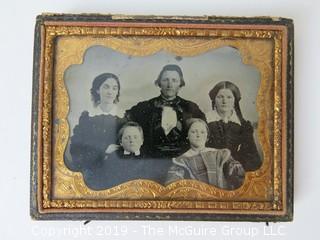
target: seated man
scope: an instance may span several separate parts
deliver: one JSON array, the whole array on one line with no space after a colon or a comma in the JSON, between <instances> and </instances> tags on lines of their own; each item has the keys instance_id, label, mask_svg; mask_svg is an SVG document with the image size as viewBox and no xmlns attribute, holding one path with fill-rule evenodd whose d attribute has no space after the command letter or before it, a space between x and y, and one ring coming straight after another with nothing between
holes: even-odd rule
<instances>
[{"instance_id":1,"label":"seated man","mask_svg":"<svg viewBox=\"0 0 320 240\"><path fill-rule=\"evenodd\" d=\"M84 176L86 184L91 188L97 190L107 189L108 188L113 187L131 180L144 179L152 180L163 184L165 180L171 161L170 159L152 159L144 158L144 153L142 148L143 142L143 130L136 122L127 122L119 131L118 135L120 144L120 148L106 156L100 169L95 171L95 173L87 174Z\"/></svg>"},{"instance_id":2,"label":"seated man","mask_svg":"<svg viewBox=\"0 0 320 240\"><path fill-rule=\"evenodd\" d=\"M145 140L145 149L148 156L158 158L173 158L179 156L187 149L188 143L186 136L186 121L190 118L200 118L205 120L205 116L196 103L186 100L178 96L178 92L185 84L183 77L182 71L178 65L165 65L160 73L158 79L154 82L160 89L160 96L139 103L126 112L126 118L130 121L135 121L143 128Z\"/></svg>"}]
</instances>

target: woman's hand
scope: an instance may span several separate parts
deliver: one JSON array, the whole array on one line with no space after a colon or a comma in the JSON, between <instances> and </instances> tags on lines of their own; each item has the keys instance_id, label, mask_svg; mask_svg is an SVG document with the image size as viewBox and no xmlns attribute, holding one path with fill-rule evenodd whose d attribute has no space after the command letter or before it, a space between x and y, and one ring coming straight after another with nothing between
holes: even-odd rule
<instances>
[{"instance_id":1,"label":"woman's hand","mask_svg":"<svg viewBox=\"0 0 320 240\"><path fill-rule=\"evenodd\" d=\"M240 165L242 164L236 161L234 161L229 164L229 166L228 175L231 176L243 176L245 175L245 171L242 165Z\"/></svg>"},{"instance_id":2,"label":"woman's hand","mask_svg":"<svg viewBox=\"0 0 320 240\"><path fill-rule=\"evenodd\" d=\"M107 148L105 152L106 154L110 154L115 151L119 149L120 147L120 145L112 144L110 144Z\"/></svg>"}]
</instances>

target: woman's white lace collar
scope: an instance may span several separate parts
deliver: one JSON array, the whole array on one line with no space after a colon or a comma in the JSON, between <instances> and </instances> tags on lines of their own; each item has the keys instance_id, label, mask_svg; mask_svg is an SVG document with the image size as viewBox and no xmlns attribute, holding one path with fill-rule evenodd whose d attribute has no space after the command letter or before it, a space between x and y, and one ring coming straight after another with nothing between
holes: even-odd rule
<instances>
[{"instance_id":1,"label":"woman's white lace collar","mask_svg":"<svg viewBox=\"0 0 320 240\"><path fill-rule=\"evenodd\" d=\"M116 116L122 118L123 118L124 114L124 111L118 108L117 105L114 104L111 110L112 111L106 112L102 111L102 110L99 106L95 107L94 108L90 110L89 115L91 117L101 115L109 115Z\"/></svg>"},{"instance_id":2,"label":"woman's white lace collar","mask_svg":"<svg viewBox=\"0 0 320 240\"><path fill-rule=\"evenodd\" d=\"M218 121L222 120L222 118L218 113L216 110L212 110L214 111L207 112L206 115L206 119L208 123L216 121ZM238 124L241 125L241 123L239 119L235 113L234 110L231 116L228 120L230 121Z\"/></svg>"}]
</instances>

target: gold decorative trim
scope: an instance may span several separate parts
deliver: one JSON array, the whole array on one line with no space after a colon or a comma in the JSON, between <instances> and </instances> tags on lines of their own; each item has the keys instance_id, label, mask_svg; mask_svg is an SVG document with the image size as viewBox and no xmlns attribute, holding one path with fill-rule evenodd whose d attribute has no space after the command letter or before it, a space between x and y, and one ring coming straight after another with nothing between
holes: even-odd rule
<instances>
[{"instance_id":1,"label":"gold decorative trim","mask_svg":"<svg viewBox=\"0 0 320 240\"><path fill-rule=\"evenodd\" d=\"M127 26L116 27L112 26L95 27L91 26L84 27L72 26L44 25L43 76L40 80L42 88L40 114L41 128L39 134L42 143L42 151L39 147L39 197L42 203L39 210L43 212L52 211L83 211L87 209L101 211L152 209L158 211L175 211L216 212L223 210L232 213L251 213L255 214L270 213L281 214L285 208L283 187L284 175L282 140L283 136L282 119L283 112L281 108L285 94L281 80L285 74L282 70L283 56L283 44L284 33L280 30L262 30L224 29L203 29L172 27L150 27L146 28ZM93 191L86 187L81 174L70 171L65 167L63 158L69 135L69 126L67 120L67 116L69 109L69 100L63 78L64 71L72 64L81 64L86 49L94 45L102 45L126 54L137 56L144 56L155 53L162 49L180 56L193 56L221 46L232 46L239 50L245 64L251 64L258 68L261 74L261 84L257 99L257 107L259 115L259 122L258 135L263 148L264 158L263 166L257 171L247 173L245 181L242 187L234 191L228 191L216 188L207 184L192 180L184 180L170 184L166 187L151 181L131 181L110 189L101 191ZM57 124L52 124L52 118L59 120ZM60 51L62 46L65 51Z\"/></svg>"}]
</instances>

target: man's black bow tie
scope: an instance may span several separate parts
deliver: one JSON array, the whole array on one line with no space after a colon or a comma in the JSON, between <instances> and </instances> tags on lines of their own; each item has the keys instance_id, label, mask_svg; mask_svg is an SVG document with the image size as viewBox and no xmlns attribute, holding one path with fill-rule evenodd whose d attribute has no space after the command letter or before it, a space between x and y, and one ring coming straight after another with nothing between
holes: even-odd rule
<instances>
[{"instance_id":1,"label":"man's black bow tie","mask_svg":"<svg viewBox=\"0 0 320 240\"><path fill-rule=\"evenodd\" d=\"M179 101L177 99L171 100L166 100L162 98L160 102L161 106L163 106L176 107L178 105Z\"/></svg>"}]
</instances>

